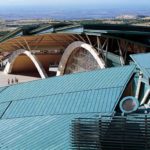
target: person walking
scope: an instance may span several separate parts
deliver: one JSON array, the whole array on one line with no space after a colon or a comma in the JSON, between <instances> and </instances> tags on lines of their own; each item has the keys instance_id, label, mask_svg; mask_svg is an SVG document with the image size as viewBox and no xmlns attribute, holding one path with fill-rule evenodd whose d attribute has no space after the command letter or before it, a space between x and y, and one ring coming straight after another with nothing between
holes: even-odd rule
<instances>
[{"instance_id":1,"label":"person walking","mask_svg":"<svg viewBox=\"0 0 150 150\"><path fill-rule=\"evenodd\" d=\"M18 80L15 76L15 83L18 83Z\"/></svg>"},{"instance_id":2,"label":"person walking","mask_svg":"<svg viewBox=\"0 0 150 150\"><path fill-rule=\"evenodd\" d=\"M10 84L10 80L8 78L8 86Z\"/></svg>"},{"instance_id":3,"label":"person walking","mask_svg":"<svg viewBox=\"0 0 150 150\"><path fill-rule=\"evenodd\" d=\"M14 84L14 80L12 78L11 83L12 84Z\"/></svg>"}]
</instances>

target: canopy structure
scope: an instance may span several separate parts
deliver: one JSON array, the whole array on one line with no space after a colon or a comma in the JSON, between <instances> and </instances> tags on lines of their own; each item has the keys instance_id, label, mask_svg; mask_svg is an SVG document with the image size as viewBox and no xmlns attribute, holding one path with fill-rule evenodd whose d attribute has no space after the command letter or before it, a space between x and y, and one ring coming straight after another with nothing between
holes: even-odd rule
<instances>
[{"instance_id":1,"label":"canopy structure","mask_svg":"<svg viewBox=\"0 0 150 150\"><path fill-rule=\"evenodd\" d=\"M119 25L91 23L58 23L56 24L38 25L26 26L19 28L14 31L7 34L0 39L0 50L2 54L7 52L8 53L7 57L2 57L2 60L7 58L10 65L5 68L5 73L18 73L31 72L32 75L38 72L43 79L43 77L68 74L85 71L93 70L101 68L101 69L109 67L122 66L130 63L130 54L149 52L150 50L150 27L142 27L126 25ZM33 57L24 56L23 53L19 55L16 52L23 49L25 51L30 51L36 58L36 64L31 58ZM14 63L11 64L10 55L14 56ZM39 73L39 67L37 67L37 62L41 66L40 70L44 73ZM55 72L51 72L48 70L55 70ZM22 64L22 58L24 61ZM55 69L52 68L55 66Z\"/></svg>"},{"instance_id":2,"label":"canopy structure","mask_svg":"<svg viewBox=\"0 0 150 150\"><path fill-rule=\"evenodd\" d=\"M150 27L145 27L125 25L121 25L101 24L77 24L59 23L61 24L46 25L32 26L28 26L20 28L8 34L7 34L0 39L0 42L4 42L8 40L13 38L27 36L31 36L47 34L59 34L59 33L63 34L67 34L86 35L101 36L119 39L124 39L128 41L134 42L138 44L142 44L146 46L149 46L150 42L149 40L150 36Z\"/></svg>"}]
</instances>

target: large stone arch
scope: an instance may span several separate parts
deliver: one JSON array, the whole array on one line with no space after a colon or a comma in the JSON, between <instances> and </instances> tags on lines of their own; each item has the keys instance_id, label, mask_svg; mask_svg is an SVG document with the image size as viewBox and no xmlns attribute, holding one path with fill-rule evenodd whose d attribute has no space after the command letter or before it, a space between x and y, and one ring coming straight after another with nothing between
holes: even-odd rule
<instances>
[{"instance_id":1,"label":"large stone arch","mask_svg":"<svg viewBox=\"0 0 150 150\"><path fill-rule=\"evenodd\" d=\"M16 59L19 55L24 54L31 59L31 60L35 66L39 73L41 77L42 79L43 77L43 79L48 77L47 74L42 65L35 55L30 52L30 51L22 49L20 49L18 50L13 52L11 56L10 56L8 61L4 70L4 73L8 74L12 72L13 65Z\"/></svg>"},{"instance_id":2,"label":"large stone arch","mask_svg":"<svg viewBox=\"0 0 150 150\"><path fill-rule=\"evenodd\" d=\"M105 68L105 64L102 58L100 58L98 52L90 45L86 43L79 41L77 41L72 43L65 49L67 50L65 50L60 62L58 67L57 76L63 75L65 70L66 65L69 58L75 49L80 47L83 48L89 52L94 58L98 64L100 68L103 68L101 69Z\"/></svg>"}]
</instances>

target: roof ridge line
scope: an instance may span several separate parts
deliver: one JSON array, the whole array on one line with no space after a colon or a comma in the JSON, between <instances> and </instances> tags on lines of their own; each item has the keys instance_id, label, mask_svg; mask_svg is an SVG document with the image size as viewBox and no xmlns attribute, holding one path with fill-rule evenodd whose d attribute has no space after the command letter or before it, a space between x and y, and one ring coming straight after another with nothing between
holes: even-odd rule
<instances>
[{"instance_id":1,"label":"roof ridge line","mask_svg":"<svg viewBox=\"0 0 150 150\"><path fill-rule=\"evenodd\" d=\"M112 69L115 69L129 67L136 67L136 65L135 64L131 64L131 65L120 66L108 68L101 69L99 68L95 70L93 70L82 72L75 73L71 74L67 74L60 76L49 77L44 79L40 79L31 81L19 83L14 85L11 85L7 88L14 86L18 86L23 84L27 84L35 82L43 81L47 80L51 80L56 78L59 79L57 78L62 78L68 76L77 76L79 74L83 74L99 71L104 71Z\"/></svg>"},{"instance_id":2,"label":"roof ridge line","mask_svg":"<svg viewBox=\"0 0 150 150\"><path fill-rule=\"evenodd\" d=\"M87 114L91 114L95 115L93 114L97 115L100 114L98 115L103 114L99 112L83 112L81 113L71 113L57 114L53 114L41 115L27 116L20 117L8 118L1 118L0 121L5 120L19 119L30 118L43 117L49 117L60 116L73 115L81 115L79 114L83 115ZM110 114L112 113L102 113L104 114Z\"/></svg>"},{"instance_id":3,"label":"roof ridge line","mask_svg":"<svg viewBox=\"0 0 150 150\"><path fill-rule=\"evenodd\" d=\"M93 91L107 89L121 88L123 88L123 86L119 86L117 87L110 87L100 88L94 89L90 89L79 91L74 91L62 93L58 93L47 95L38 96L34 97L29 97L22 99L18 99L9 101L1 102L0 103L1 104L9 102L13 101L11 102L18 101L22 101L27 99L30 100L28 99L39 98L51 96L64 94L73 93L84 92L89 91Z\"/></svg>"}]
</instances>

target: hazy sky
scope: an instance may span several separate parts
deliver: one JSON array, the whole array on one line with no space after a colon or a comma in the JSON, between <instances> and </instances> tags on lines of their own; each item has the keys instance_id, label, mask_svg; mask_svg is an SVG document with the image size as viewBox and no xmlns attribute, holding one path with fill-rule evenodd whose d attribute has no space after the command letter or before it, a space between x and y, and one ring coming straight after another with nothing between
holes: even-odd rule
<instances>
[{"instance_id":1,"label":"hazy sky","mask_svg":"<svg viewBox=\"0 0 150 150\"><path fill-rule=\"evenodd\" d=\"M90 8L90 4L92 6L109 6L107 7L114 6L127 6L132 5L133 7L136 6L142 6L149 7L150 5L150 0L0 0L0 4L1 8L3 6L9 6L26 5L30 5L34 6L41 5L60 6L77 6L81 5L79 6L84 6L84 4L88 5Z\"/></svg>"},{"instance_id":2,"label":"hazy sky","mask_svg":"<svg viewBox=\"0 0 150 150\"><path fill-rule=\"evenodd\" d=\"M45 17L58 19L63 18L67 19L78 18L83 18L84 16L88 18L110 17L111 16L112 17L124 14L148 15L149 17L150 13L150 0L0 0L0 18L5 18L9 19L16 18L24 18L22 17L28 18L30 17L45 18Z\"/></svg>"}]
</instances>

